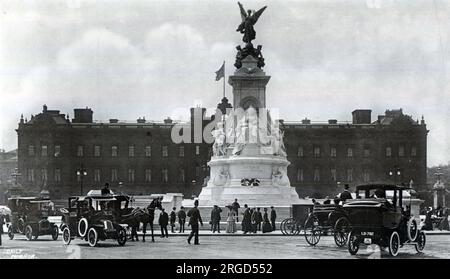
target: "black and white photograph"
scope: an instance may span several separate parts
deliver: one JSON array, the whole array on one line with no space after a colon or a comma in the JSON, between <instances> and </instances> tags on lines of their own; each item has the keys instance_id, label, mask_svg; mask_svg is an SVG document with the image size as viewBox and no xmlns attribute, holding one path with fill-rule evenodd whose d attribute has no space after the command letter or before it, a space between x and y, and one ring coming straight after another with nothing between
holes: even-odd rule
<instances>
[{"instance_id":1,"label":"black and white photograph","mask_svg":"<svg viewBox=\"0 0 450 279\"><path fill-rule=\"evenodd\" d=\"M0 259L132 259L215 260L215 265L180 264L169 268L166 274L218 278L245 273L276 276L271 260L326 259L423 259L450 259L450 1L440 0L211 0L0 0ZM243 259L259 261L255 265L227 261Z\"/></svg>"}]
</instances>

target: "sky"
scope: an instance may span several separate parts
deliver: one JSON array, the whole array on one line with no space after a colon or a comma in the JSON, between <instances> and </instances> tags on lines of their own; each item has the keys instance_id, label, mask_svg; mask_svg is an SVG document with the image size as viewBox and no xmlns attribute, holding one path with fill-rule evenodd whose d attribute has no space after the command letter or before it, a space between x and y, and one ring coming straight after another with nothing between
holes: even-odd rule
<instances>
[{"instance_id":1,"label":"sky","mask_svg":"<svg viewBox=\"0 0 450 279\"><path fill-rule=\"evenodd\" d=\"M241 20L237 1L202 0L154 1L85 0L47 1L1 0L0 5L0 148L10 150L17 148L16 130L21 113L27 118L42 111L43 104L73 117L73 108L92 107L95 120L107 121L111 118L134 121L140 117L161 122L164 118L187 120L189 107L200 106L214 108L222 97L222 81L215 81L215 72L226 60L226 75L232 74L236 45L241 44L242 35L235 31ZM450 160L450 144L449 59L450 1L374 0L255 1L241 0L245 8L257 10L265 5L269 5L255 26L256 36L255 45L262 44L266 65L263 70L272 77L267 87L267 105L279 109L280 116L286 121L299 121L306 117L314 121L326 121L331 118L350 122L353 109L372 109L372 121L389 109L400 109L417 120L424 116L428 130L428 166L447 164ZM227 85L227 96L231 95L231 87Z\"/></svg>"}]
</instances>

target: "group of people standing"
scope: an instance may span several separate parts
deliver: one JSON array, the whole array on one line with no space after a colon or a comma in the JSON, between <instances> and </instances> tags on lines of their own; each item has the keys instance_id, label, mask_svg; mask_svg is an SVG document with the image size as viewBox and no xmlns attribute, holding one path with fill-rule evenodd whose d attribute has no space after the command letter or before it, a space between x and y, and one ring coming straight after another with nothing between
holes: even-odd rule
<instances>
[{"instance_id":1,"label":"group of people standing","mask_svg":"<svg viewBox=\"0 0 450 279\"><path fill-rule=\"evenodd\" d=\"M275 224L276 218L276 212L273 206L271 206L270 219L267 208L263 208L264 213L262 213L260 207L249 208L245 203L244 208L243 216L241 224L244 234L251 233L256 233L261 230L264 233L274 231L276 228ZM236 224L239 220L239 210L240 206L236 198L235 201L230 205L226 207L229 209L227 216L227 226L226 233L234 233L237 231Z\"/></svg>"},{"instance_id":2,"label":"group of people standing","mask_svg":"<svg viewBox=\"0 0 450 279\"><path fill-rule=\"evenodd\" d=\"M177 213L176 208L177 207L173 207L171 212L170 215L166 212L164 208L162 208L159 218L158 223L160 225L161 231L161 238L168 238L168 230L167 228L170 223L171 231L171 232L175 234L176 220L178 216L179 229L179 233L184 233L185 229L186 217L187 215L185 211L183 206L181 206L179 211Z\"/></svg>"}]
</instances>

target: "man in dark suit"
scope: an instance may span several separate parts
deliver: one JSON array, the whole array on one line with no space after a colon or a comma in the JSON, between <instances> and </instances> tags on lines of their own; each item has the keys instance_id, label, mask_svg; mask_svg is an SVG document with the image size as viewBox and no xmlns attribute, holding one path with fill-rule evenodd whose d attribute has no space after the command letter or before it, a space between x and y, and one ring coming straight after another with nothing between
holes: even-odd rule
<instances>
[{"instance_id":1,"label":"man in dark suit","mask_svg":"<svg viewBox=\"0 0 450 279\"><path fill-rule=\"evenodd\" d=\"M199 245L199 236L198 238L199 232L199 223L203 226L202 218L201 218L199 209L198 208L198 204L199 204L198 200L195 200L194 204L194 208L190 209L187 214L188 217L190 217L189 224L191 227L191 232L187 240L187 241L190 245L191 241L191 240L195 235L194 243L195 245Z\"/></svg>"},{"instance_id":2,"label":"man in dark suit","mask_svg":"<svg viewBox=\"0 0 450 279\"><path fill-rule=\"evenodd\" d=\"M262 214L260 210L260 207L258 207L257 210L257 217L256 221L257 227L257 231L261 231L261 223L263 222L263 218Z\"/></svg>"},{"instance_id":3,"label":"man in dark suit","mask_svg":"<svg viewBox=\"0 0 450 279\"><path fill-rule=\"evenodd\" d=\"M185 207L181 206L179 211L178 212L178 220L180 227L179 233L184 233L185 227L186 215L186 211L185 213L184 208Z\"/></svg>"},{"instance_id":4,"label":"man in dark suit","mask_svg":"<svg viewBox=\"0 0 450 279\"><path fill-rule=\"evenodd\" d=\"M344 189L344 190L340 195L339 197L343 204L348 199L352 199L352 196L349 190L349 184L345 184Z\"/></svg>"},{"instance_id":5,"label":"man in dark suit","mask_svg":"<svg viewBox=\"0 0 450 279\"><path fill-rule=\"evenodd\" d=\"M219 234L220 232L220 225L221 215L222 209L220 208L216 205L214 205L214 207L211 213L211 220L213 228L213 234L217 230Z\"/></svg>"},{"instance_id":6,"label":"man in dark suit","mask_svg":"<svg viewBox=\"0 0 450 279\"><path fill-rule=\"evenodd\" d=\"M168 232L167 228L169 219L168 215L163 208L160 214L159 219L159 224L161 228L161 238L165 238L164 237L168 238Z\"/></svg>"},{"instance_id":7,"label":"man in dark suit","mask_svg":"<svg viewBox=\"0 0 450 279\"><path fill-rule=\"evenodd\" d=\"M176 207L173 207L173 209L171 213L170 214L170 218L171 232L174 233L175 233L174 228L175 228L176 214Z\"/></svg>"},{"instance_id":8,"label":"man in dark suit","mask_svg":"<svg viewBox=\"0 0 450 279\"><path fill-rule=\"evenodd\" d=\"M236 218L236 222L238 222L238 221L239 217L238 219L239 213L238 213L240 206L239 202L238 204L238 199L234 199L236 200L232 203L232 208L235 213Z\"/></svg>"},{"instance_id":9,"label":"man in dark suit","mask_svg":"<svg viewBox=\"0 0 450 279\"><path fill-rule=\"evenodd\" d=\"M277 217L276 212L273 205L272 207L271 205L271 209L270 218L272 227L272 231L275 231L276 227L275 225L276 217Z\"/></svg>"},{"instance_id":10,"label":"man in dark suit","mask_svg":"<svg viewBox=\"0 0 450 279\"><path fill-rule=\"evenodd\" d=\"M105 183L104 187L101 191L102 196L103 195L106 195L111 194L109 187L109 183Z\"/></svg>"},{"instance_id":11,"label":"man in dark suit","mask_svg":"<svg viewBox=\"0 0 450 279\"><path fill-rule=\"evenodd\" d=\"M251 219L251 213L250 209L247 204L244 204L244 208L243 219L241 224L242 228L242 230L244 233L245 234L249 232L251 232L252 228Z\"/></svg>"}]
</instances>

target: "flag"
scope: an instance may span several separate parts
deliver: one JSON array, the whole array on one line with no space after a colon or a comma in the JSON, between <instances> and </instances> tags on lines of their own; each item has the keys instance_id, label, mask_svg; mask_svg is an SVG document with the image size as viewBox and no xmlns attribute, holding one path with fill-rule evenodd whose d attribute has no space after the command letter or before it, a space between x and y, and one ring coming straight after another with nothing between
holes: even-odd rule
<instances>
[{"instance_id":1,"label":"flag","mask_svg":"<svg viewBox=\"0 0 450 279\"><path fill-rule=\"evenodd\" d=\"M221 67L218 71L214 72L216 73L216 79L214 80L218 81L222 78L226 77L225 76L225 61L224 61Z\"/></svg>"}]
</instances>

